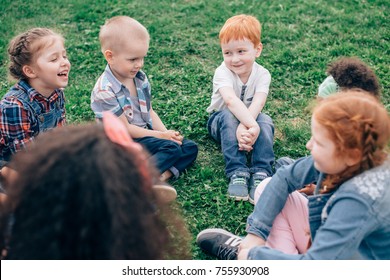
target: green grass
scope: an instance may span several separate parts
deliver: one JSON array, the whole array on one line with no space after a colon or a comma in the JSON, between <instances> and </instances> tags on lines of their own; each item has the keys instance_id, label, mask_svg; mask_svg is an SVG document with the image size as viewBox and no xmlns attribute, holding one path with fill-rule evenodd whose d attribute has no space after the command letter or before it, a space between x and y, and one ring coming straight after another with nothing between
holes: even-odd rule
<instances>
[{"instance_id":1,"label":"green grass","mask_svg":"<svg viewBox=\"0 0 390 280\"><path fill-rule=\"evenodd\" d=\"M262 36L263 52L258 61L271 72L272 80L270 94L264 110L273 118L276 129L274 149L277 157L288 156L295 158L306 155L305 144L310 134L309 122L310 112L306 106L314 99L319 84L324 79L327 64L340 56L358 56L374 69L382 84L383 94L382 100L390 111L389 73L390 27L389 1L357 1L293 0L277 1L233 0L229 1L205 0L182 1L172 0L115 1L105 0L39 1L2 0L0 19L0 96L4 95L12 83L7 80L7 60L6 51L9 40L15 35L32 27L43 26L55 29L64 35L72 67L69 86L66 90L68 119L70 123L80 123L94 120L90 106L90 93L97 78L105 67L98 40L99 28L107 18L117 15L128 15L134 17L146 26L151 36L150 49L143 68L151 81L154 107L168 128L180 130L187 138L194 140L199 144L200 152L196 164L174 184L178 191L178 201L189 228L194 237L200 230L211 227L222 227L239 234L244 234L246 218L253 208L249 203L233 202L226 197L227 181L224 176L224 164L220 149L208 136L206 126L208 116L205 110L210 101L213 72L222 60L218 42L218 32L227 18L242 13L254 15L262 22L263 28ZM192 245L193 259L209 258L198 249L193 239Z\"/></svg>"}]
</instances>

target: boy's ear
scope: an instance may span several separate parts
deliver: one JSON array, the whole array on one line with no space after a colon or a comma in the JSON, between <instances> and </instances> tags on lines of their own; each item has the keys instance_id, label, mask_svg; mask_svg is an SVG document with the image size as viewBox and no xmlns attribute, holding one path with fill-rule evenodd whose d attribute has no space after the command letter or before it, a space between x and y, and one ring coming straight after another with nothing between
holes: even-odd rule
<instances>
[{"instance_id":1,"label":"boy's ear","mask_svg":"<svg viewBox=\"0 0 390 280\"><path fill-rule=\"evenodd\" d=\"M349 150L346 160L346 162L348 166L352 166L358 164L362 159L362 152L358 149L357 148Z\"/></svg>"},{"instance_id":2,"label":"boy's ear","mask_svg":"<svg viewBox=\"0 0 390 280\"><path fill-rule=\"evenodd\" d=\"M25 76L26 76L31 79L31 78L35 78L36 76L36 75L32 67L28 65L24 65L22 68L22 70Z\"/></svg>"},{"instance_id":3,"label":"boy's ear","mask_svg":"<svg viewBox=\"0 0 390 280\"><path fill-rule=\"evenodd\" d=\"M262 43L259 43L257 47L256 48L256 57L259 57L261 55L262 49L263 48Z\"/></svg>"},{"instance_id":4,"label":"boy's ear","mask_svg":"<svg viewBox=\"0 0 390 280\"><path fill-rule=\"evenodd\" d=\"M113 52L110 50L108 49L103 52L105 58L108 64L109 62L109 65L112 61L113 57Z\"/></svg>"}]
</instances>

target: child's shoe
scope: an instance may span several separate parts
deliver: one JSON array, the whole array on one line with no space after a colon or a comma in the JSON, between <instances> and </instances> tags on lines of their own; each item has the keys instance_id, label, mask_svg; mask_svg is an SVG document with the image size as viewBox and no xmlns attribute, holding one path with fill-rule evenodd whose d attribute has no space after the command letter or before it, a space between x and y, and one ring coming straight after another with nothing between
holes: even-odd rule
<instances>
[{"instance_id":1,"label":"child's shoe","mask_svg":"<svg viewBox=\"0 0 390 280\"><path fill-rule=\"evenodd\" d=\"M241 244L242 238L222 229L207 229L200 232L197 236L196 240L198 245L202 250L211 255L215 256L219 259L226 260L236 260L239 246Z\"/></svg>"},{"instance_id":2,"label":"child's shoe","mask_svg":"<svg viewBox=\"0 0 390 280\"><path fill-rule=\"evenodd\" d=\"M174 187L165 182L161 182L161 181L153 185L153 187L152 187L157 196L158 201L164 204L171 202L176 199L177 195L177 193Z\"/></svg>"},{"instance_id":3,"label":"child's shoe","mask_svg":"<svg viewBox=\"0 0 390 280\"><path fill-rule=\"evenodd\" d=\"M248 182L249 176L247 173L243 172L240 172L236 173L230 177L230 181L228 187L228 195L238 201L240 200L247 201L248 199Z\"/></svg>"},{"instance_id":4,"label":"child's shoe","mask_svg":"<svg viewBox=\"0 0 390 280\"><path fill-rule=\"evenodd\" d=\"M266 173L262 172L257 172L252 175L250 179L249 190L249 202L252 204L254 204L254 195L257 187L262 181L268 177L268 176Z\"/></svg>"}]
</instances>

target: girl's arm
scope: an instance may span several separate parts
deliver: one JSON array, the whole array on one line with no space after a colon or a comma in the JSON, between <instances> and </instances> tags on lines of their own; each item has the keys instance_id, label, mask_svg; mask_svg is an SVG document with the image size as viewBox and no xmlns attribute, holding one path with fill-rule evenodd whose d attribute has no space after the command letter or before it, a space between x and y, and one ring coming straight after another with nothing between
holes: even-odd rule
<instances>
[{"instance_id":1,"label":"girl's arm","mask_svg":"<svg viewBox=\"0 0 390 280\"><path fill-rule=\"evenodd\" d=\"M267 239L275 218L283 208L286 202L288 195L294 191L301 188L305 185L318 181L319 173L314 167L313 158L310 156L299 159L291 165L283 166L279 168L268 184L255 206L253 213L247 218L247 231L250 235L249 239L245 238L241 245L241 250L250 249Z\"/></svg>"},{"instance_id":2,"label":"girl's arm","mask_svg":"<svg viewBox=\"0 0 390 280\"><path fill-rule=\"evenodd\" d=\"M240 122L242 124L248 128L248 129L253 128L257 128L258 131L259 129L258 124L247 107L245 105L235 94L233 88L229 87L223 87L219 89L219 91L227 107L232 113Z\"/></svg>"},{"instance_id":3,"label":"girl's arm","mask_svg":"<svg viewBox=\"0 0 390 280\"><path fill-rule=\"evenodd\" d=\"M265 247L255 247L249 250L248 259L300 259L307 260L311 259L318 260L326 260L349 259L357 256L358 248L368 233L377 227L377 221L370 208L370 205L361 197L343 195L337 197L332 204L331 209L327 210L327 217L325 222L318 230L310 248L305 254L299 255L295 255L285 254L277 250Z\"/></svg>"}]
</instances>

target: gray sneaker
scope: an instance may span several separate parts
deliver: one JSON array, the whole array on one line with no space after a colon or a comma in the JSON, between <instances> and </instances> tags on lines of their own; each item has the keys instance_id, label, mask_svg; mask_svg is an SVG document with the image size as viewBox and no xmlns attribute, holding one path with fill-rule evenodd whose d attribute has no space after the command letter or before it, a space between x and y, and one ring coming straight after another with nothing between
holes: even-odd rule
<instances>
[{"instance_id":1,"label":"gray sneaker","mask_svg":"<svg viewBox=\"0 0 390 280\"><path fill-rule=\"evenodd\" d=\"M222 229L214 228L204 230L199 233L196 240L199 247L205 252L211 255L215 256L219 259L224 260L236 260L239 246L242 242L242 238Z\"/></svg>"},{"instance_id":2,"label":"gray sneaker","mask_svg":"<svg viewBox=\"0 0 390 280\"><path fill-rule=\"evenodd\" d=\"M254 204L254 195L257 187L262 181L268 177L268 175L264 172L258 172L256 173L255 173L251 176L249 186L249 202L252 204Z\"/></svg>"},{"instance_id":3,"label":"gray sneaker","mask_svg":"<svg viewBox=\"0 0 390 280\"><path fill-rule=\"evenodd\" d=\"M248 199L248 182L249 176L245 172L241 172L235 174L230 177L230 181L228 187L228 195L238 201L240 200L247 201Z\"/></svg>"}]
</instances>

